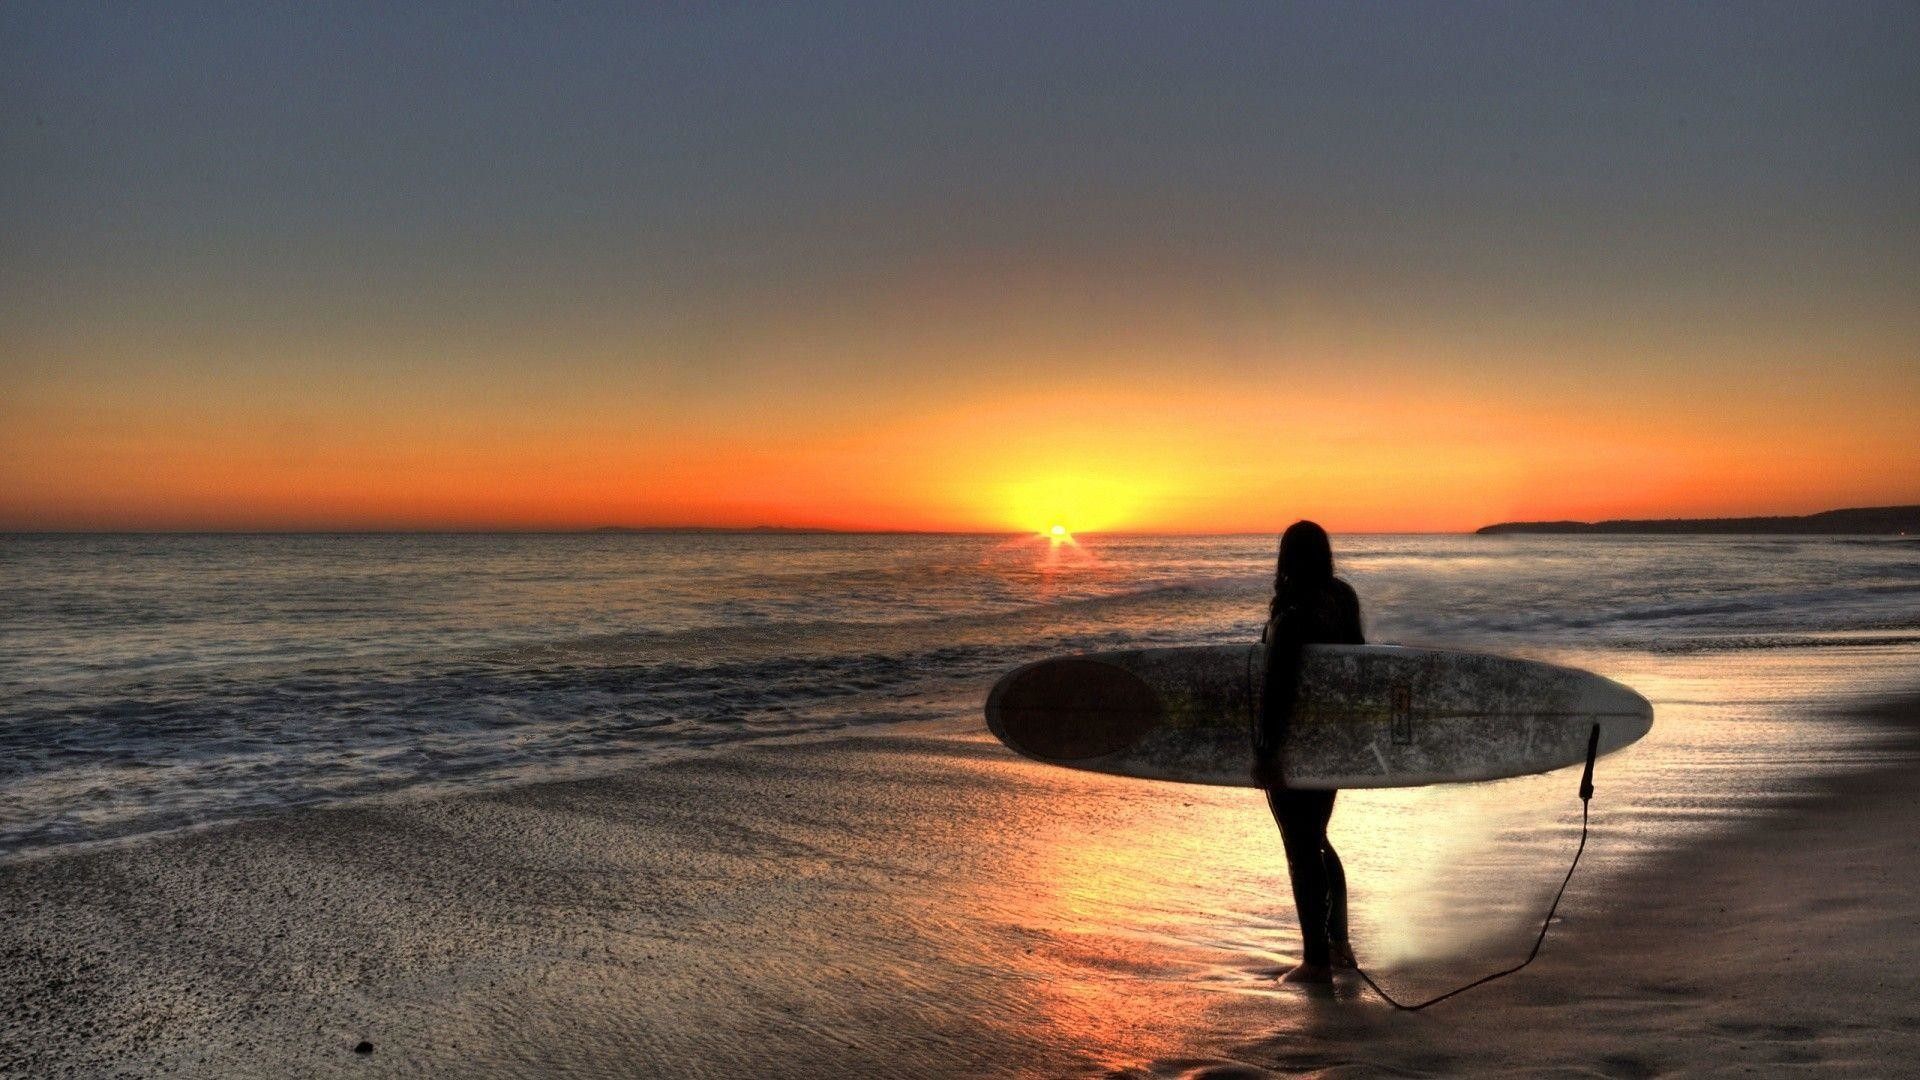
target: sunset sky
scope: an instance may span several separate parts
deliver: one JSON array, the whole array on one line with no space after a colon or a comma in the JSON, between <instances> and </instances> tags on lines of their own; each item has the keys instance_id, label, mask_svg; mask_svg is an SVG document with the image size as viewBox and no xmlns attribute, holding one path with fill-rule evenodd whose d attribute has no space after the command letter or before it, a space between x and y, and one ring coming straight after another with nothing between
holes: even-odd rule
<instances>
[{"instance_id":1,"label":"sunset sky","mask_svg":"<svg viewBox=\"0 0 1920 1080\"><path fill-rule=\"evenodd\" d=\"M523 6L137 6L8 4L0 37L0 528L376 528L724 524L927 529L1272 530L1305 515L1340 530L1464 530L1498 519L1787 513L1920 499L1920 5L1904 4L1219 6L1178 4Z\"/></svg>"}]
</instances>

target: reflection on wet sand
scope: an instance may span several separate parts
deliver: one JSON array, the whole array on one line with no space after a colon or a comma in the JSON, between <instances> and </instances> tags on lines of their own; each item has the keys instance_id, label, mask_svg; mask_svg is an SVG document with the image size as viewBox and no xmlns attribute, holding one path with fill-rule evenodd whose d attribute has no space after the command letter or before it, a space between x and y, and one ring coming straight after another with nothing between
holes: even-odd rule
<instances>
[{"instance_id":1,"label":"reflection on wet sand","mask_svg":"<svg viewBox=\"0 0 1920 1080\"><path fill-rule=\"evenodd\" d=\"M959 906L998 914L1034 943L1009 957L1050 1039L1114 1069L1179 1054L1169 1030L1208 1030L1223 993L1262 1000L1268 1038L1316 1043L1357 1038L1392 1015L1349 980L1324 996L1278 987L1270 980L1299 954L1279 840L1258 792L1122 780L1018 762L1007 766L1039 791L1004 828L1024 841L1001 852L1013 861L994 872L967 875ZM1368 965L1411 995L1437 991L1519 959L1578 836L1577 769L1495 783L1343 794L1333 833L1351 869L1356 943ZM1875 730L1820 715L1822 709L1883 688L1858 680L1857 660L1777 654L1750 663L1737 684L1705 676L1694 658L1633 657L1630 678L1659 703L1661 723L1646 745L1602 760L1589 856L1560 921L1583 921L1622 904L1608 885L1647 859L1734 829L1778 806L1764 791L1789 790L1811 761L1830 768L1867 768L1879 763Z\"/></svg>"},{"instance_id":2,"label":"reflection on wet sand","mask_svg":"<svg viewBox=\"0 0 1920 1080\"><path fill-rule=\"evenodd\" d=\"M81 856L0 867L0 993L21 1004L38 1060L95 1072L347 1076L363 1038L392 1075L1096 1075L1141 1068L1177 1075L1210 1066L1203 1048L1258 1040L1242 1057L1336 1072L1396 1040L1383 1066L1445 1073L1421 1048L1434 1022L1399 1017L1345 985L1331 998L1276 988L1271 977L1298 953L1279 842L1258 792L1129 781L1017 761L982 734L947 732L754 747L596 779L282 817ZM1335 831L1353 876L1356 945L1396 990L1444 989L1520 948L1568 851L1573 775L1507 783L1344 796ZM1719 769L1684 758L1740 720L1701 713L1608 762L1592 860L1568 897L1569 923L1596 917L1651 836L1697 837L1703 819L1668 805L1721 806L1708 824L1723 829L1781 749L1722 750ZM1530 1000L1572 1002L1588 989L1528 972ZM1818 723L1803 720L1792 736L1832 758L1846 752Z\"/></svg>"}]
</instances>

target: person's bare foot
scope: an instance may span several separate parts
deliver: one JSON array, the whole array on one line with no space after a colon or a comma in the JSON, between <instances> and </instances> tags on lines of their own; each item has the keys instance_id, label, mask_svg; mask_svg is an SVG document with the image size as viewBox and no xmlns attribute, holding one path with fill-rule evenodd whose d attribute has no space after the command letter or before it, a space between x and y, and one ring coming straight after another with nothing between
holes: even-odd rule
<instances>
[{"instance_id":1,"label":"person's bare foot","mask_svg":"<svg viewBox=\"0 0 1920 1080\"><path fill-rule=\"evenodd\" d=\"M1333 968L1350 970L1358 968L1356 956L1350 944L1344 943L1338 943L1330 947L1330 963Z\"/></svg>"},{"instance_id":2,"label":"person's bare foot","mask_svg":"<svg viewBox=\"0 0 1920 1080\"><path fill-rule=\"evenodd\" d=\"M1326 965L1313 965L1302 963L1281 975L1278 980L1281 984L1314 985L1324 985L1333 983L1332 968Z\"/></svg>"}]
</instances>

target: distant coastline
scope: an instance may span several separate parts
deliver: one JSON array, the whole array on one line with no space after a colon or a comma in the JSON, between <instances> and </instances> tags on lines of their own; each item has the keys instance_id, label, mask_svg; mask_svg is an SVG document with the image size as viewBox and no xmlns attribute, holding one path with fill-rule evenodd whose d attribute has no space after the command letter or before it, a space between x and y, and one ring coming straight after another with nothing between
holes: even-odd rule
<instances>
[{"instance_id":1,"label":"distant coastline","mask_svg":"<svg viewBox=\"0 0 1920 1080\"><path fill-rule=\"evenodd\" d=\"M1778 516L1682 519L1620 519L1595 522L1567 521L1508 522L1487 525L1475 531L1481 535L1520 534L1670 534L1823 535L1920 535L1920 505L1839 509L1801 516Z\"/></svg>"}]
</instances>

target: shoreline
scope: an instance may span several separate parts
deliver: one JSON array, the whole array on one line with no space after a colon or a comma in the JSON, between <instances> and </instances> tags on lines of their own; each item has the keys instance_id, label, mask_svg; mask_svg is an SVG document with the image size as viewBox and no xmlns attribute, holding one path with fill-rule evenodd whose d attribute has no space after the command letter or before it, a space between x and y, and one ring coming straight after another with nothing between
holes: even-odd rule
<instances>
[{"instance_id":1,"label":"shoreline","mask_svg":"<svg viewBox=\"0 0 1920 1080\"><path fill-rule=\"evenodd\" d=\"M237 815L0 852L0 875L9 869L54 860L102 854L311 813L399 808L421 803L511 791L518 788L548 784L606 781L709 755L753 747L775 747L830 742L894 733L913 735L956 735L967 733L966 721L918 718L869 724L838 726L750 736L722 742L651 747L618 760L594 759L548 766L521 776L474 779L468 777L446 778L401 785L389 789L243 812Z\"/></svg>"},{"instance_id":2,"label":"shoreline","mask_svg":"<svg viewBox=\"0 0 1920 1080\"><path fill-rule=\"evenodd\" d=\"M1881 726L1898 760L1864 773L1806 778L1752 826L1609 876L1606 897L1576 887L1539 961L1523 973L1416 1016L1397 1015L1348 984L1327 1000L1270 987L1292 911L1282 903L1153 921L1215 888L1180 876L1205 860L1223 814L1259 837L1257 794L1232 788L1190 793L1019 762L986 738L927 727L762 745L594 776L419 799L312 809L0 865L0 1073L222 1075L623 1072L700 1076L732 1070L768 1075L1208 1075L1496 1072L1633 1076L1824 1063L1869 1073L1920 1052L1920 1016L1873 984L1912 969L1920 879L1910 852L1920 813L1902 801L1920 767L1920 700L1906 695L1857 720ZM1392 969L1374 973L1395 992L1418 993ZM1794 948L1823 950L1825 967L1809 971Z\"/></svg>"}]
</instances>

